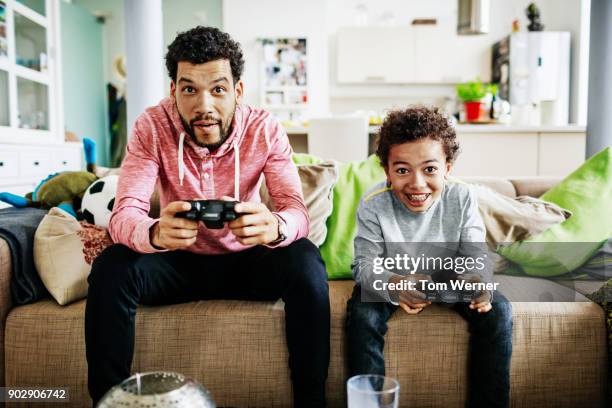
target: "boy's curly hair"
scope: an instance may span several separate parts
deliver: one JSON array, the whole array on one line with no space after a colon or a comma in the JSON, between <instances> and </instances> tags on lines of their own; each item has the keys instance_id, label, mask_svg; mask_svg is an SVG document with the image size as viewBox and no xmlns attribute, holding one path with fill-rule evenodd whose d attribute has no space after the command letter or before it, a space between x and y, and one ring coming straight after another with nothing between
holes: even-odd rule
<instances>
[{"instance_id":1,"label":"boy's curly hair","mask_svg":"<svg viewBox=\"0 0 612 408\"><path fill-rule=\"evenodd\" d=\"M168 46L168 50L165 58L167 70L171 80L176 81L178 65L179 61L186 61L195 64L200 64L221 59L225 59L229 60L231 68L234 84L240 79L244 65L244 61L242 51L239 43L234 41L228 34L216 28L212 27L198 26L187 31L179 33L172 43Z\"/></svg>"},{"instance_id":2,"label":"boy's curly hair","mask_svg":"<svg viewBox=\"0 0 612 408\"><path fill-rule=\"evenodd\" d=\"M389 155L391 147L396 145L428 138L438 141L442 144L448 162L452 164L459 152L459 145L456 138L456 133L452 124L447 116L436 107L429 107L417 105L409 107L403 110L397 110L391 111L385 119L381 127L377 140L377 148L376 153L383 166L387 165Z\"/></svg>"}]
</instances>

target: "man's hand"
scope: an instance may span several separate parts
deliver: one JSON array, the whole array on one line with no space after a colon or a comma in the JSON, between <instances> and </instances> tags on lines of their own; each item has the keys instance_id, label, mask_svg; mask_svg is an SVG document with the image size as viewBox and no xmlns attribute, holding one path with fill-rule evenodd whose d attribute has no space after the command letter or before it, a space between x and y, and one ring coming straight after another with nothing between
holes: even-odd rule
<instances>
[{"instance_id":1,"label":"man's hand","mask_svg":"<svg viewBox=\"0 0 612 408\"><path fill-rule=\"evenodd\" d=\"M185 248L195 243L198 231L198 221L175 217L175 213L183 211L188 211L191 207L188 202L180 201L176 201L168 204L161 212L160 219L150 230L150 240L152 245L159 248L173 250Z\"/></svg>"},{"instance_id":2,"label":"man's hand","mask_svg":"<svg viewBox=\"0 0 612 408\"><path fill-rule=\"evenodd\" d=\"M418 314L427 306L432 302L425 300L425 295L417 290L405 290L401 291L397 291L396 295L401 308L408 314ZM390 278L390 282L397 284L403 281L410 282L410 281L415 282L416 288L420 287L419 280L430 280L430 277L426 275L416 274L407 276L395 275Z\"/></svg>"},{"instance_id":3,"label":"man's hand","mask_svg":"<svg viewBox=\"0 0 612 408\"><path fill-rule=\"evenodd\" d=\"M251 245L268 244L276 240L279 235L279 220L263 203L249 202L241 202L235 205L235 212L244 214L237 219L228 223L231 232L236 236L238 241L244 245ZM229 197L225 197L221 198L234 200Z\"/></svg>"}]
</instances>

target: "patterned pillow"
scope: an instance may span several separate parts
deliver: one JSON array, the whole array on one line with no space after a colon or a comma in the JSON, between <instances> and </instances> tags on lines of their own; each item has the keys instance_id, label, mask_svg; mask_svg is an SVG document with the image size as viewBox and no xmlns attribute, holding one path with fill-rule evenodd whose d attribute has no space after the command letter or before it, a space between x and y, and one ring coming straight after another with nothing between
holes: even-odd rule
<instances>
[{"instance_id":1,"label":"patterned pillow","mask_svg":"<svg viewBox=\"0 0 612 408\"><path fill-rule=\"evenodd\" d=\"M60 305L64 305L80 299L86 297L88 289L87 278L90 272L92 263L95 259L104 249L113 243L105 228L89 224L84 221L80 222L60 208L54 206L43 219L37 228L34 239L34 262L42 281L49 292Z\"/></svg>"}]
</instances>

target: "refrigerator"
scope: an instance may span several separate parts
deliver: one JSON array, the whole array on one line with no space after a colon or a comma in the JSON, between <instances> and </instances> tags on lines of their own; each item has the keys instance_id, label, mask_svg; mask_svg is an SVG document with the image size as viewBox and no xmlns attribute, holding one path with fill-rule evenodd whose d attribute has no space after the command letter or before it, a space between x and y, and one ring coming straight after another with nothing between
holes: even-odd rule
<instances>
[{"instance_id":1,"label":"refrigerator","mask_svg":"<svg viewBox=\"0 0 612 408\"><path fill-rule=\"evenodd\" d=\"M512 107L512 123L522 125L545 125L560 126L567 125L569 120L570 66L570 32L542 31L540 32L524 32L514 33L494 44L492 52L492 82L499 84L499 97L509 101Z\"/></svg>"}]
</instances>

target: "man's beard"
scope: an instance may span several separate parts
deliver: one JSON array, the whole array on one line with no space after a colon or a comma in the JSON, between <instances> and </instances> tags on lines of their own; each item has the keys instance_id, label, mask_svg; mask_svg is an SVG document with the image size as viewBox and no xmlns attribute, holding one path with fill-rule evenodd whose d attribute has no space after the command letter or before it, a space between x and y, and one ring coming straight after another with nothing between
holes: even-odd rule
<instances>
[{"instance_id":1,"label":"man's beard","mask_svg":"<svg viewBox=\"0 0 612 408\"><path fill-rule=\"evenodd\" d=\"M198 145L207 148L210 152L214 151L222 145L226 141L229 136L231 132L231 128L236 109L236 105L233 111L227 122L224 125L221 121L219 124L219 140L214 143L203 143L199 141L196 135L195 131L195 127L194 123L198 121L207 120L216 120L209 116L199 116L193 119L188 123L187 122L182 115L180 115L183 126L194 142Z\"/></svg>"}]
</instances>

